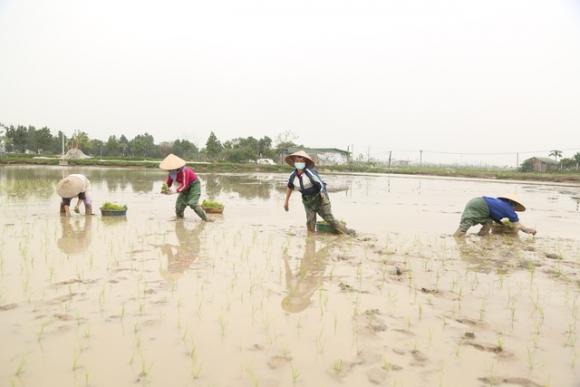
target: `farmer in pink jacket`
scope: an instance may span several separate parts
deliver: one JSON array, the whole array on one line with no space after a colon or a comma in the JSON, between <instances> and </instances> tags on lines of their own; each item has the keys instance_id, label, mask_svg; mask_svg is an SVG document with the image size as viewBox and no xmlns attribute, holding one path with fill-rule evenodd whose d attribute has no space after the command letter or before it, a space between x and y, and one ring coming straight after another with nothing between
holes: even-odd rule
<instances>
[{"instance_id":1,"label":"farmer in pink jacket","mask_svg":"<svg viewBox=\"0 0 580 387\"><path fill-rule=\"evenodd\" d=\"M175 191L169 190L168 194L178 193L179 195L176 201L176 214L177 218L183 218L185 209L188 206L193 209L198 216L204 221L208 221L208 217L203 209L199 204L199 200L201 195L201 183L192 168L185 166L186 162L182 159L170 153L160 164L160 168L169 172L166 183L168 187L172 186L175 181L179 184Z\"/></svg>"}]
</instances>

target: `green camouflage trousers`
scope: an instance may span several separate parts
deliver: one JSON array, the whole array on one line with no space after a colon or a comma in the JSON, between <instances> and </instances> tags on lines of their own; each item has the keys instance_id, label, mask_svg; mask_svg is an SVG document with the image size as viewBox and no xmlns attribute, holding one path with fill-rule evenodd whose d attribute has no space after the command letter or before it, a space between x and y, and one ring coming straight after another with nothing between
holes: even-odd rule
<instances>
[{"instance_id":1,"label":"green camouflage trousers","mask_svg":"<svg viewBox=\"0 0 580 387\"><path fill-rule=\"evenodd\" d=\"M317 213L319 215L339 233L342 234L347 234L347 230L344 224L337 221L334 217L331 210L331 204L327 193L319 193L312 196L303 196L302 200L306 213L308 231L315 231Z\"/></svg>"},{"instance_id":2,"label":"green camouflage trousers","mask_svg":"<svg viewBox=\"0 0 580 387\"><path fill-rule=\"evenodd\" d=\"M180 192L178 197L176 201L176 216L182 218L184 215L184 211L186 207L192 208L197 215L203 220L207 220L207 216L205 212L202 207L198 204L201 194L201 184L199 180L197 180L191 184L190 187Z\"/></svg>"},{"instance_id":3,"label":"green camouflage trousers","mask_svg":"<svg viewBox=\"0 0 580 387\"><path fill-rule=\"evenodd\" d=\"M485 225L490 224L494 221L490 218L490 213L488 205L482 197L478 197L471 200L467 203L464 210L462 214L459 228L462 232L466 232L469 228L474 226L478 224Z\"/></svg>"}]
</instances>

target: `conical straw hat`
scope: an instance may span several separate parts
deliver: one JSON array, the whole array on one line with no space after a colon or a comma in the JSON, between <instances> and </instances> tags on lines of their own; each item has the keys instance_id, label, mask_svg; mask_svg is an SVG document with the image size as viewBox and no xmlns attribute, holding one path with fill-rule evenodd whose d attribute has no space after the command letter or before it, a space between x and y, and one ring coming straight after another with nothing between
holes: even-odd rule
<instances>
[{"instance_id":1,"label":"conical straw hat","mask_svg":"<svg viewBox=\"0 0 580 387\"><path fill-rule=\"evenodd\" d=\"M521 212L525 211L527 209L526 208L520 199L514 194L504 194L506 195L498 196L499 199L505 199L509 200L515 204L515 210Z\"/></svg>"},{"instance_id":2,"label":"conical straw hat","mask_svg":"<svg viewBox=\"0 0 580 387\"><path fill-rule=\"evenodd\" d=\"M169 154L159 165L160 169L167 170L171 170L178 169L186 165L186 161L173 154Z\"/></svg>"},{"instance_id":3,"label":"conical straw hat","mask_svg":"<svg viewBox=\"0 0 580 387\"><path fill-rule=\"evenodd\" d=\"M66 177L59 181L56 187L57 192L60 197L64 198L74 198L84 190L85 186L84 182L79 176L71 175Z\"/></svg>"},{"instance_id":4,"label":"conical straw hat","mask_svg":"<svg viewBox=\"0 0 580 387\"><path fill-rule=\"evenodd\" d=\"M301 150L289 155L285 158L285 160L290 166L294 166L294 158L297 157L301 157L305 159L306 159L306 166L310 168L315 166L315 164L313 160L305 151Z\"/></svg>"}]
</instances>

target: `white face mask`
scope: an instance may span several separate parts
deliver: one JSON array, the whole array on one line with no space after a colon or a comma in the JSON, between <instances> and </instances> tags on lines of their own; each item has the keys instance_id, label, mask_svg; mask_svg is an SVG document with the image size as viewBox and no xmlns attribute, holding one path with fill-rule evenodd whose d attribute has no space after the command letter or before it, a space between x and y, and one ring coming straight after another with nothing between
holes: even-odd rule
<instances>
[{"instance_id":1,"label":"white face mask","mask_svg":"<svg viewBox=\"0 0 580 387\"><path fill-rule=\"evenodd\" d=\"M305 162L295 162L294 166L295 166L296 169L303 170L305 167Z\"/></svg>"},{"instance_id":2,"label":"white face mask","mask_svg":"<svg viewBox=\"0 0 580 387\"><path fill-rule=\"evenodd\" d=\"M175 180L177 176L178 170L170 170L169 172L169 176L170 176L172 180Z\"/></svg>"}]
</instances>

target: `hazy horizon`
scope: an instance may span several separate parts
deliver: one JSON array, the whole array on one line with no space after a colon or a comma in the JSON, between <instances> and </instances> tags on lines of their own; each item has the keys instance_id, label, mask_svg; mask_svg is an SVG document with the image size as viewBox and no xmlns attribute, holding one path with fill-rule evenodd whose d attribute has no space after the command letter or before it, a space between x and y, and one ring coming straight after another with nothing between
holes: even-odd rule
<instances>
[{"instance_id":1,"label":"hazy horizon","mask_svg":"<svg viewBox=\"0 0 580 387\"><path fill-rule=\"evenodd\" d=\"M198 2L173 0L161 3L150 1L98 2L31 0L0 0L0 123L44 126L71 134L75 130L84 130L93 138L105 139L110 135L151 133L157 142L186 138L203 147L211 130L223 141L236 137L272 137L289 130L298 135L298 142L311 147L354 148L355 153L385 159L391 149L395 158L417 160L422 148L424 162L454 162L514 165L516 152L521 152L520 161L532 155L548 156L524 152L566 149L565 158L580 150L580 1L438 1L420 0L404 2L348 1L290 2L232 1Z\"/></svg>"}]
</instances>

